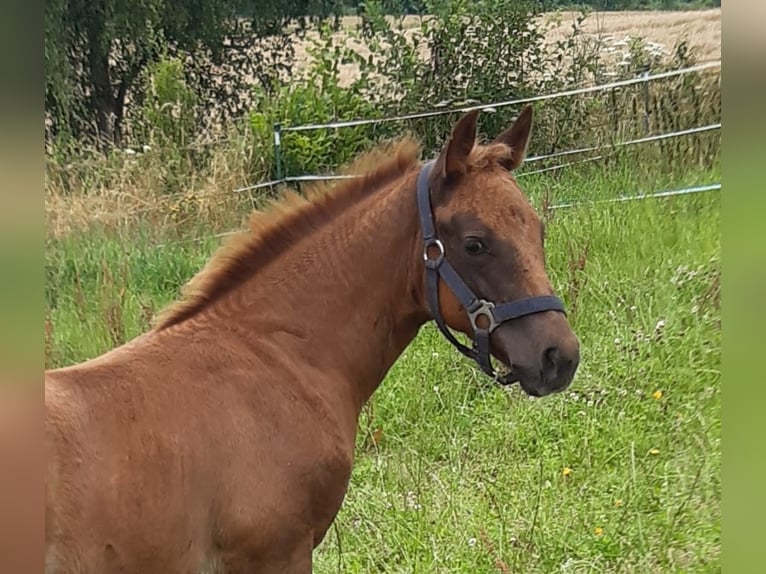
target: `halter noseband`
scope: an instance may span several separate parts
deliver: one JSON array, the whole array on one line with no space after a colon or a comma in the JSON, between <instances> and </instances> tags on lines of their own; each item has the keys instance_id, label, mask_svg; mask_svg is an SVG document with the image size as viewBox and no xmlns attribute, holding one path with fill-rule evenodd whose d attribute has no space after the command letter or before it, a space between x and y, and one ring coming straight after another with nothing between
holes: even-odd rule
<instances>
[{"instance_id":1,"label":"halter noseband","mask_svg":"<svg viewBox=\"0 0 766 574\"><path fill-rule=\"evenodd\" d=\"M417 186L417 202L424 243L423 255L425 266L427 299L430 311L438 327L447 340L463 354L477 362L482 371L504 385L513 383L517 380L512 373L501 377L492 367L489 345L490 334L504 322L528 315L546 311L566 312L561 300L555 296L536 296L499 304L478 298L466 284L446 258L445 248L442 242L437 238L431 204L430 195L429 177L434 160L425 164L418 175ZM467 312L474 333L473 346L469 348L458 341L448 328L441 314L439 306L438 283L441 277ZM433 258L428 254L435 249L439 251ZM486 325L480 326L480 321Z\"/></svg>"}]
</instances>

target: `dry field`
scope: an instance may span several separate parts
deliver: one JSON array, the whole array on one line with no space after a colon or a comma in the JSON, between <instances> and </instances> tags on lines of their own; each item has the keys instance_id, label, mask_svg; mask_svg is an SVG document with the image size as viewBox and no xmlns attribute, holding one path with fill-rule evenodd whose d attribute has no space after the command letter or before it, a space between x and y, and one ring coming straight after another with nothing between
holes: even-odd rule
<instances>
[{"instance_id":1,"label":"dry field","mask_svg":"<svg viewBox=\"0 0 766 574\"><path fill-rule=\"evenodd\" d=\"M702 11L675 11L593 12L585 22L585 33L612 37L616 39L623 39L628 36L639 36L650 42L662 45L669 51L679 40L686 39L691 47L696 50L699 61L718 60L721 56L721 9L713 9ZM562 12L559 16L562 22L550 30L548 34L551 40L560 38L569 31L575 14ZM558 17L552 15L544 18L549 22Z\"/></svg>"},{"instance_id":2,"label":"dry field","mask_svg":"<svg viewBox=\"0 0 766 574\"><path fill-rule=\"evenodd\" d=\"M631 37L639 37L670 55L678 42L686 40L701 63L721 58L721 8L701 11L650 11L594 12L589 15L584 24L583 32L591 38L601 40L605 46L620 45ZM563 38L570 33L577 16L574 12L561 12L543 15L539 24L547 29L547 38L552 43ZM366 57L369 53L363 44L347 36L357 28L358 18L351 16L342 18L343 31L338 33L338 40L342 40L345 36L349 45ZM296 46L297 71L305 69L311 59L306 49L316 34L308 36L309 40L299 42ZM342 67L342 83L350 83L354 79L356 70L354 66ZM405 27L413 34L418 28L419 16L407 16L404 21Z\"/></svg>"}]
</instances>

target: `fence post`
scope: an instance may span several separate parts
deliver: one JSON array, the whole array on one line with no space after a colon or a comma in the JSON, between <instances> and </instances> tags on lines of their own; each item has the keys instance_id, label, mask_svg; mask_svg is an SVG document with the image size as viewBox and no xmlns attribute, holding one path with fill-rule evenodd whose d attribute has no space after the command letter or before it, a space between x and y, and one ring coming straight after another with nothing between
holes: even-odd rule
<instances>
[{"instance_id":1,"label":"fence post","mask_svg":"<svg viewBox=\"0 0 766 574\"><path fill-rule=\"evenodd\" d=\"M282 180L282 168L281 145L281 123L278 122L273 125L275 159L276 179Z\"/></svg>"},{"instance_id":2,"label":"fence post","mask_svg":"<svg viewBox=\"0 0 766 574\"><path fill-rule=\"evenodd\" d=\"M643 85L644 109L644 127L645 135L649 135L649 116L650 112L649 91L649 81L650 71L648 67L644 71L642 75L644 80Z\"/></svg>"}]
</instances>

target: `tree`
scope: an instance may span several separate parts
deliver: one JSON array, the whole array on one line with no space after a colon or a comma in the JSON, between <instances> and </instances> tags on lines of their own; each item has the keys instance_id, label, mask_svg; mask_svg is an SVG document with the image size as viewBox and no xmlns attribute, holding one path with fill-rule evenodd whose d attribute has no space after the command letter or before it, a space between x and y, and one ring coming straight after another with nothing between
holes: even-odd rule
<instances>
[{"instance_id":1,"label":"tree","mask_svg":"<svg viewBox=\"0 0 766 574\"><path fill-rule=\"evenodd\" d=\"M176 0L48 0L45 7L45 66L46 86L45 97L48 132L49 136L64 135L79 138L96 136L101 142L120 141L128 100L140 100L141 93L133 93L141 74L149 64L168 51L183 54L191 67L198 58L207 62L203 68L197 60L196 73L201 76L198 86L213 86L216 65L224 64L235 52L241 56L257 39L283 37L286 24L293 23L302 30L312 18L323 18L337 11L339 4L331 0ZM256 69L276 62L266 54L248 54L247 59ZM284 42L270 41L265 46L282 57L279 61L284 61L285 49ZM264 70L254 76L264 78Z\"/></svg>"}]
</instances>

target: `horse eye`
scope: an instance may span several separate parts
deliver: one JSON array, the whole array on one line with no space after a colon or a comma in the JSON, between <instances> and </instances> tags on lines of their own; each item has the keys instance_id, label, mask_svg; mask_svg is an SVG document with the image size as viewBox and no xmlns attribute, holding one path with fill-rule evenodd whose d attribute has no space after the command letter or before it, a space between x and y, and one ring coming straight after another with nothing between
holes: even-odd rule
<instances>
[{"instance_id":1,"label":"horse eye","mask_svg":"<svg viewBox=\"0 0 766 574\"><path fill-rule=\"evenodd\" d=\"M486 248L482 241L477 238L473 237L467 237L464 242L464 247L466 251L470 254L474 255L486 251Z\"/></svg>"}]
</instances>

